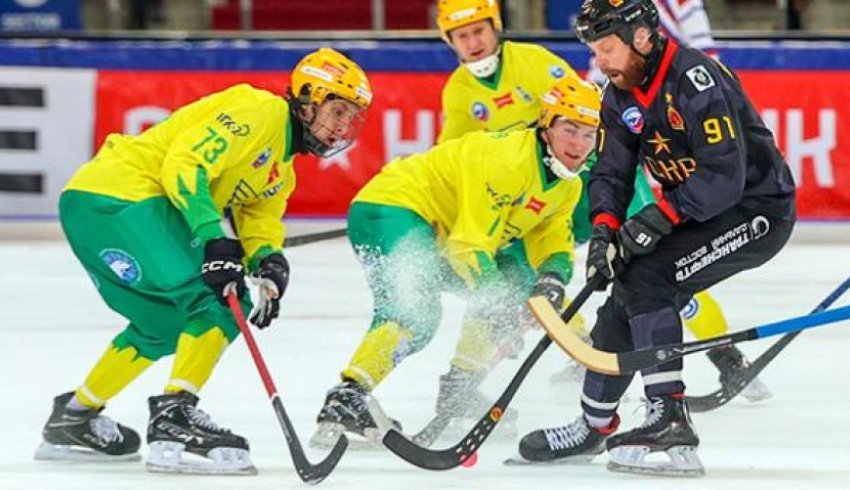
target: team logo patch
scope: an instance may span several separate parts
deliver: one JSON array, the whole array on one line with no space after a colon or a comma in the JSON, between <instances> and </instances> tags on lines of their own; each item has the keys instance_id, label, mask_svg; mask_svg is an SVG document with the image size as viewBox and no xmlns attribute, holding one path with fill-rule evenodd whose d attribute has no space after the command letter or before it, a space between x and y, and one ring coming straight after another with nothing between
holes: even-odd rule
<instances>
[{"instance_id":1,"label":"team logo patch","mask_svg":"<svg viewBox=\"0 0 850 490\"><path fill-rule=\"evenodd\" d=\"M681 313L684 319L687 320L693 319L699 311L699 303L693 296L690 300L681 311Z\"/></svg>"},{"instance_id":2,"label":"team logo patch","mask_svg":"<svg viewBox=\"0 0 850 490\"><path fill-rule=\"evenodd\" d=\"M539 200L532 196L527 204L526 203L525 209L529 209L535 213L539 215L548 203Z\"/></svg>"},{"instance_id":3,"label":"team logo patch","mask_svg":"<svg viewBox=\"0 0 850 490\"><path fill-rule=\"evenodd\" d=\"M565 71L562 67L557 65L553 65L552 67L551 65L549 72L552 77L556 79L560 79L561 78L565 75Z\"/></svg>"},{"instance_id":4,"label":"team logo patch","mask_svg":"<svg viewBox=\"0 0 850 490\"><path fill-rule=\"evenodd\" d=\"M671 128L672 129L678 131L684 131L684 120L680 113L671 105L667 109L667 114L668 122Z\"/></svg>"},{"instance_id":5,"label":"team logo patch","mask_svg":"<svg viewBox=\"0 0 850 490\"><path fill-rule=\"evenodd\" d=\"M515 90L519 94L520 98L524 100L526 103L530 103L534 101L534 98L520 86L517 86Z\"/></svg>"},{"instance_id":6,"label":"team logo patch","mask_svg":"<svg viewBox=\"0 0 850 490\"><path fill-rule=\"evenodd\" d=\"M275 181L279 176L279 171L278 164L276 161L272 166L269 175L267 183L271 183Z\"/></svg>"},{"instance_id":7,"label":"team logo patch","mask_svg":"<svg viewBox=\"0 0 850 490\"><path fill-rule=\"evenodd\" d=\"M716 85L714 80L704 65L698 65L686 71L686 74L696 89L700 92L702 92Z\"/></svg>"},{"instance_id":8,"label":"team logo patch","mask_svg":"<svg viewBox=\"0 0 850 490\"><path fill-rule=\"evenodd\" d=\"M609 4L614 7L618 7L622 5L624 1L625 0L609 0Z\"/></svg>"},{"instance_id":9,"label":"team logo patch","mask_svg":"<svg viewBox=\"0 0 850 490\"><path fill-rule=\"evenodd\" d=\"M511 92L506 93L506 94L493 98L493 100L498 110L505 106L510 105L514 103L513 96Z\"/></svg>"},{"instance_id":10,"label":"team logo patch","mask_svg":"<svg viewBox=\"0 0 850 490\"><path fill-rule=\"evenodd\" d=\"M632 105L631 107L627 108L622 115L622 120L633 134L639 134L642 132L644 125L644 119L639 109Z\"/></svg>"},{"instance_id":11,"label":"team logo patch","mask_svg":"<svg viewBox=\"0 0 850 490\"><path fill-rule=\"evenodd\" d=\"M488 109L486 105L480 102L473 102L471 109L472 115L477 119L481 121L487 121L489 118L489 113Z\"/></svg>"},{"instance_id":12,"label":"team logo patch","mask_svg":"<svg viewBox=\"0 0 850 490\"><path fill-rule=\"evenodd\" d=\"M271 153L271 149L267 149L257 157L257 158L252 164L252 168L259 168L266 164L270 157Z\"/></svg>"},{"instance_id":13,"label":"team logo patch","mask_svg":"<svg viewBox=\"0 0 850 490\"><path fill-rule=\"evenodd\" d=\"M104 249L99 254L100 259L111 269L120 280L127 284L133 285L139 282L142 277L142 270L137 260L126 252L118 249Z\"/></svg>"}]
</instances>

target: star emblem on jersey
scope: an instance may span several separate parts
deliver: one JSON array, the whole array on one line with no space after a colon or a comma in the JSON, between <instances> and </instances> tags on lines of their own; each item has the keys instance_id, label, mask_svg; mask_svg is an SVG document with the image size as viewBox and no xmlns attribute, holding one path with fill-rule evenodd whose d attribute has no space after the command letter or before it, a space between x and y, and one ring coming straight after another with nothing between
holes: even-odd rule
<instances>
[{"instance_id":1,"label":"star emblem on jersey","mask_svg":"<svg viewBox=\"0 0 850 490\"><path fill-rule=\"evenodd\" d=\"M506 106L514 103L513 96L511 92L506 93L506 94L493 98L493 100L498 110Z\"/></svg>"},{"instance_id":2,"label":"star emblem on jersey","mask_svg":"<svg viewBox=\"0 0 850 490\"><path fill-rule=\"evenodd\" d=\"M646 140L649 143L655 145L654 152L655 156L659 154L663 151L670 153L670 146L666 143L671 140L663 137L658 131L655 131L654 138Z\"/></svg>"},{"instance_id":3,"label":"star emblem on jersey","mask_svg":"<svg viewBox=\"0 0 850 490\"><path fill-rule=\"evenodd\" d=\"M529 209L538 215L539 215L548 203L539 200L532 196L529 200L524 209Z\"/></svg>"}]
</instances>

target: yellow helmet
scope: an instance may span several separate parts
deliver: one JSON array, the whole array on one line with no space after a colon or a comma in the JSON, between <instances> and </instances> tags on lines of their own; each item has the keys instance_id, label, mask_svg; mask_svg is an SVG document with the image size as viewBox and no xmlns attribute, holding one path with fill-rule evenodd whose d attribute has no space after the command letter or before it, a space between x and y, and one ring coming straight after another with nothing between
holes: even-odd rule
<instances>
[{"instance_id":1,"label":"yellow helmet","mask_svg":"<svg viewBox=\"0 0 850 490\"><path fill-rule=\"evenodd\" d=\"M501 32L503 28L498 4L496 0L439 0L437 6L437 23L443 39L450 44L449 31L482 20L491 20L494 28L497 32Z\"/></svg>"},{"instance_id":2,"label":"yellow helmet","mask_svg":"<svg viewBox=\"0 0 850 490\"><path fill-rule=\"evenodd\" d=\"M599 126L600 120L601 100L602 96L601 91L595 84L582 80L575 76L564 76L551 89L542 95L541 100L542 111L538 121L538 126L544 128L550 127L557 117L561 117L593 126Z\"/></svg>"},{"instance_id":3,"label":"yellow helmet","mask_svg":"<svg viewBox=\"0 0 850 490\"><path fill-rule=\"evenodd\" d=\"M370 84L363 70L354 62L337 51L330 48L321 48L302 58L291 73L291 84L292 94L304 103L322 104L331 94L345 99L364 109L370 105L373 95Z\"/></svg>"}]
</instances>

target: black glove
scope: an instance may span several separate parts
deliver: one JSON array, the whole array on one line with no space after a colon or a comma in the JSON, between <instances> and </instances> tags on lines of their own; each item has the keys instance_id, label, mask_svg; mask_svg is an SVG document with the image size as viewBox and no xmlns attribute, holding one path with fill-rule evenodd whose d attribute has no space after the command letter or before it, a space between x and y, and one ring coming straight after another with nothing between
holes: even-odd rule
<instances>
[{"instance_id":1,"label":"black glove","mask_svg":"<svg viewBox=\"0 0 850 490\"><path fill-rule=\"evenodd\" d=\"M671 233L673 225L669 219L660 209L657 205L653 204L645 207L631 218L626 221L618 232L618 240L620 247L620 254L625 264L629 262L635 257L652 253L655 249L659 240L663 237Z\"/></svg>"},{"instance_id":2,"label":"black glove","mask_svg":"<svg viewBox=\"0 0 850 490\"><path fill-rule=\"evenodd\" d=\"M244 254L241 244L238 240L226 238L218 238L206 242L204 250L204 260L201 271L202 278L205 284L211 288L222 305L227 305L226 296L234 290L240 299L247 290L244 278L244 270L241 260Z\"/></svg>"},{"instance_id":3,"label":"black glove","mask_svg":"<svg viewBox=\"0 0 850 490\"><path fill-rule=\"evenodd\" d=\"M262 259L258 268L251 276L252 282L259 287L259 300L250 318L251 323L262 329L270 325L271 321L279 316L279 303L285 292L289 281L290 269L288 262L282 254L274 253Z\"/></svg>"},{"instance_id":4,"label":"black glove","mask_svg":"<svg viewBox=\"0 0 850 490\"><path fill-rule=\"evenodd\" d=\"M531 296L544 296L558 313L563 312L564 308L565 290L566 286L560 275L553 272L544 272L538 276L534 285Z\"/></svg>"},{"instance_id":5,"label":"black glove","mask_svg":"<svg viewBox=\"0 0 850 490\"><path fill-rule=\"evenodd\" d=\"M617 247L615 241L616 233L605 223L594 226L588 250L586 279L589 283L597 273L604 277L607 281L600 282L596 290L604 290L608 282L621 272L623 264Z\"/></svg>"}]
</instances>

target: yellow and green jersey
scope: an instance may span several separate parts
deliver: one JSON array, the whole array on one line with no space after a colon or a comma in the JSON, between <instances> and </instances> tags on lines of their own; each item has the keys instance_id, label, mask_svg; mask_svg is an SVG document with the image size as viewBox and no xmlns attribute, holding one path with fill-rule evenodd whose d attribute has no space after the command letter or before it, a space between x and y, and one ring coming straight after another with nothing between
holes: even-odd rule
<instances>
[{"instance_id":1,"label":"yellow and green jersey","mask_svg":"<svg viewBox=\"0 0 850 490\"><path fill-rule=\"evenodd\" d=\"M65 189L89 192L133 202L164 195L184 216L191 230L202 242L224 236L220 222L226 207L231 209L247 257L254 263L269 253L280 250L285 231L281 221L288 198L296 186L293 167L292 126L288 104L283 98L243 83L200 99L177 110L169 118L137 136L110 134L96 156L78 170Z\"/></svg>"},{"instance_id":2,"label":"yellow and green jersey","mask_svg":"<svg viewBox=\"0 0 850 490\"><path fill-rule=\"evenodd\" d=\"M527 128L537 121L540 111L539 97L551 88L556 80L568 75L577 76L569 64L543 47L533 44L505 41L502 46L501 59L496 73L488 80L475 77L469 70L460 65L451 75L443 89L442 95L443 125L438 141L440 143L456 138L468 132L480 130L495 131L505 131Z\"/></svg>"},{"instance_id":3,"label":"yellow and green jersey","mask_svg":"<svg viewBox=\"0 0 850 490\"><path fill-rule=\"evenodd\" d=\"M354 202L364 202L402 207L414 211L434 227L445 254L454 270L472 286L481 275L493 270L495 253L517 239L523 240L530 264L537 270L552 270L570 278L573 259L573 242L571 228L571 215L581 193L581 179L562 180L548 174L543 159L545 149L534 129L511 132L474 132L435 147L426 152L395 160L387 164L354 198Z\"/></svg>"}]
</instances>

